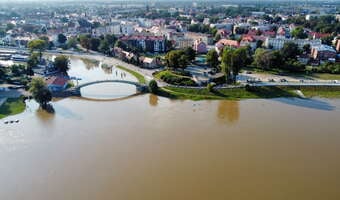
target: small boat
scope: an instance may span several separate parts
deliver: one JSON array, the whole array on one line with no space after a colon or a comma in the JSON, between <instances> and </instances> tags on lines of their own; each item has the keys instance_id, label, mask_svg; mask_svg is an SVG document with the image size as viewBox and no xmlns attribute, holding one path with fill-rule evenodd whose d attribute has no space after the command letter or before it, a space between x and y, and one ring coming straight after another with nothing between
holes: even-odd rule
<instances>
[{"instance_id":1,"label":"small boat","mask_svg":"<svg viewBox=\"0 0 340 200\"><path fill-rule=\"evenodd\" d=\"M7 124L10 122L6 121L3 123Z\"/></svg>"},{"instance_id":2,"label":"small boat","mask_svg":"<svg viewBox=\"0 0 340 200\"><path fill-rule=\"evenodd\" d=\"M18 121L20 120L15 120L16 123L20 122Z\"/></svg>"},{"instance_id":3,"label":"small boat","mask_svg":"<svg viewBox=\"0 0 340 200\"><path fill-rule=\"evenodd\" d=\"M10 123L14 123L13 119L12 121L11 119Z\"/></svg>"}]
</instances>

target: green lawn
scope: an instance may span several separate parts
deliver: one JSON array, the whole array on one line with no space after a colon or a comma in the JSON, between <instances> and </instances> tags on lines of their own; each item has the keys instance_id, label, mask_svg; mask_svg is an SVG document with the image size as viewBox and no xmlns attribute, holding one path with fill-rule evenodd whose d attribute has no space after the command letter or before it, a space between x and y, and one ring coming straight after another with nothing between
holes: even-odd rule
<instances>
[{"instance_id":1,"label":"green lawn","mask_svg":"<svg viewBox=\"0 0 340 200\"><path fill-rule=\"evenodd\" d=\"M340 87L333 87L321 88L315 87L311 87L309 88L302 88L300 89L305 96L311 98L309 97L314 97L331 98L340 98Z\"/></svg>"},{"instance_id":2,"label":"green lawn","mask_svg":"<svg viewBox=\"0 0 340 200\"><path fill-rule=\"evenodd\" d=\"M122 70L126 71L136 77L139 83L143 84L147 84L146 83L145 77L141 74L137 72L122 66L119 65L117 66L116 67Z\"/></svg>"},{"instance_id":3,"label":"green lawn","mask_svg":"<svg viewBox=\"0 0 340 200\"><path fill-rule=\"evenodd\" d=\"M24 101L23 103L23 98L9 98L4 104L0 106L0 119L8 116L18 114L24 111L26 106L25 105Z\"/></svg>"},{"instance_id":4,"label":"green lawn","mask_svg":"<svg viewBox=\"0 0 340 200\"><path fill-rule=\"evenodd\" d=\"M180 99L202 100L207 99L230 99L234 100L243 99L269 98L286 97L298 97L293 91L293 89L284 89L277 87L259 87L251 91L249 91L244 88L222 89L217 90L210 92L205 88L198 89L194 88L184 88L168 87L160 88L159 95L169 97L169 98Z\"/></svg>"},{"instance_id":5,"label":"green lawn","mask_svg":"<svg viewBox=\"0 0 340 200\"><path fill-rule=\"evenodd\" d=\"M310 76L313 78L315 78L325 80L340 80L340 74L336 74L322 73L314 73Z\"/></svg>"}]
</instances>

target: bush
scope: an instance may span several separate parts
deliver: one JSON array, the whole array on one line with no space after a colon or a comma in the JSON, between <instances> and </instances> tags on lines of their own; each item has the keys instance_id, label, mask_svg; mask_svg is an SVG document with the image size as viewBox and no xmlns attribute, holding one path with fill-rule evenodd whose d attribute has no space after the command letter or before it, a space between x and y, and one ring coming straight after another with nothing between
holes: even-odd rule
<instances>
[{"instance_id":1,"label":"bush","mask_svg":"<svg viewBox=\"0 0 340 200\"><path fill-rule=\"evenodd\" d=\"M158 72L155 76L160 79L167 83L174 85L189 86L196 86L196 84L190 77L186 76L184 76L178 75L170 71L167 70L165 71Z\"/></svg>"},{"instance_id":2,"label":"bush","mask_svg":"<svg viewBox=\"0 0 340 200\"><path fill-rule=\"evenodd\" d=\"M322 65L317 68L316 69L317 72L322 73L340 74L340 64L338 63L330 63L328 62Z\"/></svg>"},{"instance_id":3,"label":"bush","mask_svg":"<svg viewBox=\"0 0 340 200\"><path fill-rule=\"evenodd\" d=\"M159 88L158 89L158 85L156 81L155 80L151 80L149 83L148 87L150 92L154 94L156 94L157 93Z\"/></svg>"},{"instance_id":4,"label":"bush","mask_svg":"<svg viewBox=\"0 0 340 200\"><path fill-rule=\"evenodd\" d=\"M221 76L213 79L212 81L218 85L226 83L226 76L224 75L225 76Z\"/></svg>"},{"instance_id":5,"label":"bush","mask_svg":"<svg viewBox=\"0 0 340 200\"><path fill-rule=\"evenodd\" d=\"M214 90L215 83L210 83L207 85L207 89L209 92L213 92Z\"/></svg>"}]
</instances>

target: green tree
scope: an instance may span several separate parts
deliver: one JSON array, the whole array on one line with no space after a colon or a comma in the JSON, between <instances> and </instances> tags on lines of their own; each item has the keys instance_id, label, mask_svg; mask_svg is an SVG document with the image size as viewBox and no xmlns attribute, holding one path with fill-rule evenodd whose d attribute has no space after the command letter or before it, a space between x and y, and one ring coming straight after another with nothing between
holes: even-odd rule
<instances>
[{"instance_id":1,"label":"green tree","mask_svg":"<svg viewBox=\"0 0 340 200\"><path fill-rule=\"evenodd\" d=\"M195 50L191 47L186 47L184 50L184 52L187 57L189 61L193 61L195 59L196 55L196 54Z\"/></svg>"},{"instance_id":2,"label":"green tree","mask_svg":"<svg viewBox=\"0 0 340 200\"><path fill-rule=\"evenodd\" d=\"M67 41L67 48L77 48L77 40L74 38L69 38Z\"/></svg>"},{"instance_id":3,"label":"green tree","mask_svg":"<svg viewBox=\"0 0 340 200\"><path fill-rule=\"evenodd\" d=\"M4 78L6 74L6 70L5 69L0 67L0 79L3 79Z\"/></svg>"},{"instance_id":4,"label":"green tree","mask_svg":"<svg viewBox=\"0 0 340 200\"><path fill-rule=\"evenodd\" d=\"M6 25L6 30L9 31L7 30L11 30L16 26L12 23L9 23Z\"/></svg>"},{"instance_id":5,"label":"green tree","mask_svg":"<svg viewBox=\"0 0 340 200\"><path fill-rule=\"evenodd\" d=\"M101 40L99 47L98 46L99 51L105 54L109 54L110 52L110 46L109 42L105 39L103 40Z\"/></svg>"},{"instance_id":6,"label":"green tree","mask_svg":"<svg viewBox=\"0 0 340 200\"><path fill-rule=\"evenodd\" d=\"M216 34L214 38L214 42L215 40L216 42L220 40L222 38L220 34Z\"/></svg>"},{"instance_id":7,"label":"green tree","mask_svg":"<svg viewBox=\"0 0 340 200\"><path fill-rule=\"evenodd\" d=\"M26 69L25 65L18 64L14 64L10 66L11 73L15 76L20 76L26 74Z\"/></svg>"},{"instance_id":8,"label":"green tree","mask_svg":"<svg viewBox=\"0 0 340 200\"><path fill-rule=\"evenodd\" d=\"M122 48L120 49L126 50L127 48L127 47L126 43L120 40L117 40L115 44L115 47Z\"/></svg>"},{"instance_id":9,"label":"green tree","mask_svg":"<svg viewBox=\"0 0 340 200\"><path fill-rule=\"evenodd\" d=\"M64 55L59 55L61 56L57 56L54 60L54 64L53 62L54 65L60 72L67 73L67 72L69 69L69 67L70 61L68 57Z\"/></svg>"},{"instance_id":10,"label":"green tree","mask_svg":"<svg viewBox=\"0 0 340 200\"><path fill-rule=\"evenodd\" d=\"M298 45L292 42L288 42L284 44L282 50L281 48L281 53L284 59L296 59L297 55L301 54L300 53L300 49L299 51Z\"/></svg>"},{"instance_id":11,"label":"green tree","mask_svg":"<svg viewBox=\"0 0 340 200\"><path fill-rule=\"evenodd\" d=\"M311 49L311 48L310 44L305 44L303 47L304 54L305 53L310 53Z\"/></svg>"},{"instance_id":12,"label":"green tree","mask_svg":"<svg viewBox=\"0 0 340 200\"><path fill-rule=\"evenodd\" d=\"M158 85L156 81L155 80L151 80L149 83L148 87L150 92L154 94L156 94L157 93L159 88L158 89Z\"/></svg>"},{"instance_id":13,"label":"green tree","mask_svg":"<svg viewBox=\"0 0 340 200\"><path fill-rule=\"evenodd\" d=\"M34 99L44 108L45 108L49 101L50 102L52 99L52 95L50 91L48 89L46 84L42 78L34 78L31 82L29 91L30 91Z\"/></svg>"},{"instance_id":14,"label":"green tree","mask_svg":"<svg viewBox=\"0 0 340 200\"><path fill-rule=\"evenodd\" d=\"M27 66L32 68L37 66L39 63L39 55L35 54L37 53L32 53L29 57L27 62Z\"/></svg>"},{"instance_id":15,"label":"green tree","mask_svg":"<svg viewBox=\"0 0 340 200\"><path fill-rule=\"evenodd\" d=\"M234 50L230 48L226 48L223 50L222 57L222 61L221 66L222 72L224 72L226 76L228 83L231 83L232 81L232 68L233 60L232 62L233 52Z\"/></svg>"},{"instance_id":16,"label":"green tree","mask_svg":"<svg viewBox=\"0 0 340 200\"><path fill-rule=\"evenodd\" d=\"M67 37L63 34L58 34L58 41L60 44L64 44L67 40Z\"/></svg>"},{"instance_id":17,"label":"green tree","mask_svg":"<svg viewBox=\"0 0 340 200\"><path fill-rule=\"evenodd\" d=\"M308 37L308 36L305 32L303 28L304 27L298 26L300 27L296 27L292 32L292 36L299 39L304 39Z\"/></svg>"},{"instance_id":18,"label":"green tree","mask_svg":"<svg viewBox=\"0 0 340 200\"><path fill-rule=\"evenodd\" d=\"M182 69L186 68L189 63L189 59L190 60L187 55L183 54L179 56L178 63L178 67Z\"/></svg>"},{"instance_id":19,"label":"green tree","mask_svg":"<svg viewBox=\"0 0 340 200\"><path fill-rule=\"evenodd\" d=\"M256 43L256 49L259 48L261 48L263 44L263 41L261 40L257 40Z\"/></svg>"},{"instance_id":20,"label":"green tree","mask_svg":"<svg viewBox=\"0 0 340 200\"><path fill-rule=\"evenodd\" d=\"M279 67L283 64L282 57L279 51L275 51L267 50L260 48L259 48L255 51L254 58L254 63L258 68L267 69L275 68Z\"/></svg>"},{"instance_id":21,"label":"green tree","mask_svg":"<svg viewBox=\"0 0 340 200\"><path fill-rule=\"evenodd\" d=\"M99 38L91 38L90 41L90 46L91 50L96 51L98 51L98 46L99 48L100 42L101 42Z\"/></svg>"},{"instance_id":22,"label":"green tree","mask_svg":"<svg viewBox=\"0 0 340 200\"><path fill-rule=\"evenodd\" d=\"M189 62L189 59L183 50L173 50L169 52L168 52L165 57L166 62L166 66L169 68L175 69L176 68L185 68Z\"/></svg>"},{"instance_id":23,"label":"green tree","mask_svg":"<svg viewBox=\"0 0 340 200\"><path fill-rule=\"evenodd\" d=\"M39 60L41 61L42 56L42 52L47 48L47 44L45 40L39 39L34 39L36 40L31 40L28 44L28 48L29 48L31 52L36 51L40 52L39 53Z\"/></svg>"},{"instance_id":24,"label":"green tree","mask_svg":"<svg viewBox=\"0 0 340 200\"><path fill-rule=\"evenodd\" d=\"M229 48L225 48L223 51L222 56L222 71L226 74L227 80L230 83L235 83L236 81L236 77L238 74L241 68L244 67L247 63L248 56L247 53L247 48L243 47L244 48L233 49Z\"/></svg>"},{"instance_id":25,"label":"green tree","mask_svg":"<svg viewBox=\"0 0 340 200\"><path fill-rule=\"evenodd\" d=\"M217 68L219 64L219 62L218 57L219 57L217 52L213 49L212 49L210 50L209 50L206 56L206 60L208 64L211 68Z\"/></svg>"},{"instance_id":26,"label":"green tree","mask_svg":"<svg viewBox=\"0 0 340 200\"><path fill-rule=\"evenodd\" d=\"M332 41L334 37L330 35L331 36L326 36L321 38L323 44L330 45L332 45Z\"/></svg>"},{"instance_id":27,"label":"green tree","mask_svg":"<svg viewBox=\"0 0 340 200\"><path fill-rule=\"evenodd\" d=\"M82 47L83 47L88 51L91 47L90 36L88 35L80 35L79 38L80 43Z\"/></svg>"},{"instance_id":28,"label":"green tree","mask_svg":"<svg viewBox=\"0 0 340 200\"><path fill-rule=\"evenodd\" d=\"M117 38L113 33L112 35L110 34L107 35L106 34L104 39L106 39L110 46L113 46L117 40Z\"/></svg>"}]
</instances>

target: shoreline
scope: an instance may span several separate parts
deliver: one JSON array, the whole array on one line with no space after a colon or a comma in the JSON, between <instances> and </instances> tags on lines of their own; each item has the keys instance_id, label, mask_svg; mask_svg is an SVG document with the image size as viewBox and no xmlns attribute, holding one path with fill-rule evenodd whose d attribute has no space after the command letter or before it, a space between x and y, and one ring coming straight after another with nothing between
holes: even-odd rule
<instances>
[{"instance_id":1,"label":"shoreline","mask_svg":"<svg viewBox=\"0 0 340 200\"><path fill-rule=\"evenodd\" d=\"M196 101L201 100L232 100L255 99L285 98L295 97L300 98L311 98L316 97L323 98L336 99L340 98L340 87L306 87L278 86L272 86L268 87L262 86L251 87L247 89L246 87L241 88L219 89L214 89L213 91L209 91L205 88L183 88L168 86L159 88L157 95L173 99L192 100Z\"/></svg>"},{"instance_id":2,"label":"shoreline","mask_svg":"<svg viewBox=\"0 0 340 200\"><path fill-rule=\"evenodd\" d=\"M0 119L6 118L7 117L19 114L25 111L26 107L23 96L16 98L7 98L5 102L0 106Z\"/></svg>"}]
</instances>

